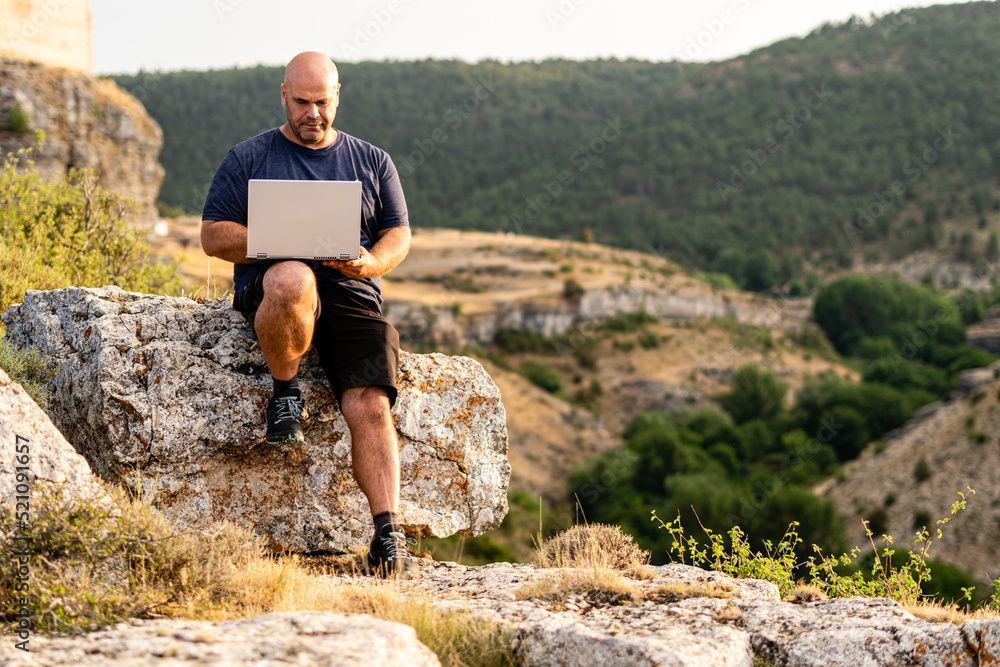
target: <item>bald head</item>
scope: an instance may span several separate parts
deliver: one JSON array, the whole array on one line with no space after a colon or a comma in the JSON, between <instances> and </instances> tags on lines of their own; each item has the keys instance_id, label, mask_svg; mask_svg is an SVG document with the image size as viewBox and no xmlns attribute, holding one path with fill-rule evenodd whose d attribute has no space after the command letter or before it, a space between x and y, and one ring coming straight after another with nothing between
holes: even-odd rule
<instances>
[{"instance_id":1,"label":"bald head","mask_svg":"<svg viewBox=\"0 0 1000 667\"><path fill-rule=\"evenodd\" d=\"M298 54L286 66L284 81L281 86L282 100L288 123L281 128L283 133L289 140L311 148L322 148L330 145L336 140L337 132L332 125L339 102L340 83L337 68L328 56L319 52L311 51Z\"/></svg>"},{"instance_id":2,"label":"bald head","mask_svg":"<svg viewBox=\"0 0 1000 667\"><path fill-rule=\"evenodd\" d=\"M297 80L305 79L316 81L331 82L336 85L339 81L339 74L336 66L328 56L320 52L308 51L296 55L286 66L284 80L286 84L291 80Z\"/></svg>"}]
</instances>

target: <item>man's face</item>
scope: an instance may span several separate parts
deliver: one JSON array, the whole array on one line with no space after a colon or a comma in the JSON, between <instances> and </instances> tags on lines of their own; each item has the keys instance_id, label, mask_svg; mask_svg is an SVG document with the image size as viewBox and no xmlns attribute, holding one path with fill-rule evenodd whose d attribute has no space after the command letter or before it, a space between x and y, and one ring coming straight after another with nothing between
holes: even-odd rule
<instances>
[{"instance_id":1,"label":"man's face","mask_svg":"<svg viewBox=\"0 0 1000 667\"><path fill-rule=\"evenodd\" d=\"M322 79L303 77L289 80L281 85L282 103L286 110L286 116L291 130L301 143L308 146L326 143L332 127L339 101L340 84L330 78Z\"/></svg>"}]
</instances>

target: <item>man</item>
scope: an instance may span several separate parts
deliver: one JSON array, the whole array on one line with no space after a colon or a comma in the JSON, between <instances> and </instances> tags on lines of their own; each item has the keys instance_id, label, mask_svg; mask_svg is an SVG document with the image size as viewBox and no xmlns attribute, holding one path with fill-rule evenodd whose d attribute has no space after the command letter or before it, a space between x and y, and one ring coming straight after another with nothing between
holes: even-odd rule
<instances>
[{"instance_id":1,"label":"man","mask_svg":"<svg viewBox=\"0 0 1000 667\"><path fill-rule=\"evenodd\" d=\"M410 234L406 206L396 169L386 152L335 129L333 123L339 103L340 84L336 66L326 55L305 51L288 63L280 93L288 122L231 148L215 175L204 207L201 238L205 253L234 263L234 305L254 328L275 384L266 412L268 443L304 442L301 417L304 407L298 384L297 367L311 344L316 346L323 368L337 397L352 435L353 473L370 506L376 529L366 561L370 570L378 574L414 576L416 568L397 518L400 481L398 442L390 411L395 400L398 365L398 333L381 315L380 277L401 262L409 250ZM363 183L360 258L345 261L247 260L247 187L250 179L359 180Z\"/></svg>"}]
</instances>

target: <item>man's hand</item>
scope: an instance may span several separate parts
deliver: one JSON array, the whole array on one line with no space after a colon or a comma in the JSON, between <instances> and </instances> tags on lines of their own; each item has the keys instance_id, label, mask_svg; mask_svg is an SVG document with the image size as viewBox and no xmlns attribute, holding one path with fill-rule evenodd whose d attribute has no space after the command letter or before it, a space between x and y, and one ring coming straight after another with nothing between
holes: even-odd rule
<instances>
[{"instance_id":1,"label":"man's hand","mask_svg":"<svg viewBox=\"0 0 1000 667\"><path fill-rule=\"evenodd\" d=\"M410 243L411 234L409 226L400 226L381 231L377 241L370 252L361 245L358 259L348 260L327 260L322 262L323 265L337 270L347 277L353 279L363 279L381 276L387 273L404 259L408 252Z\"/></svg>"},{"instance_id":2,"label":"man's hand","mask_svg":"<svg viewBox=\"0 0 1000 667\"><path fill-rule=\"evenodd\" d=\"M346 260L327 260L322 262L323 265L335 269L339 271L348 278L356 279L371 278L380 275L378 269L380 268L374 256L361 245L358 259Z\"/></svg>"}]
</instances>

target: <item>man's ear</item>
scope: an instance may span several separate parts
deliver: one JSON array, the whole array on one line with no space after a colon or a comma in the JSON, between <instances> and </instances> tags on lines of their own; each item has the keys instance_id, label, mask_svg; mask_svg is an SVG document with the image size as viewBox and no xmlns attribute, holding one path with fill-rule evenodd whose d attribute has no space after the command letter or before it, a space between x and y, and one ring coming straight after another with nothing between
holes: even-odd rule
<instances>
[{"instance_id":1,"label":"man's ear","mask_svg":"<svg viewBox=\"0 0 1000 667\"><path fill-rule=\"evenodd\" d=\"M281 86L281 103L283 107L287 109L286 98L286 87L284 83L282 83Z\"/></svg>"}]
</instances>

